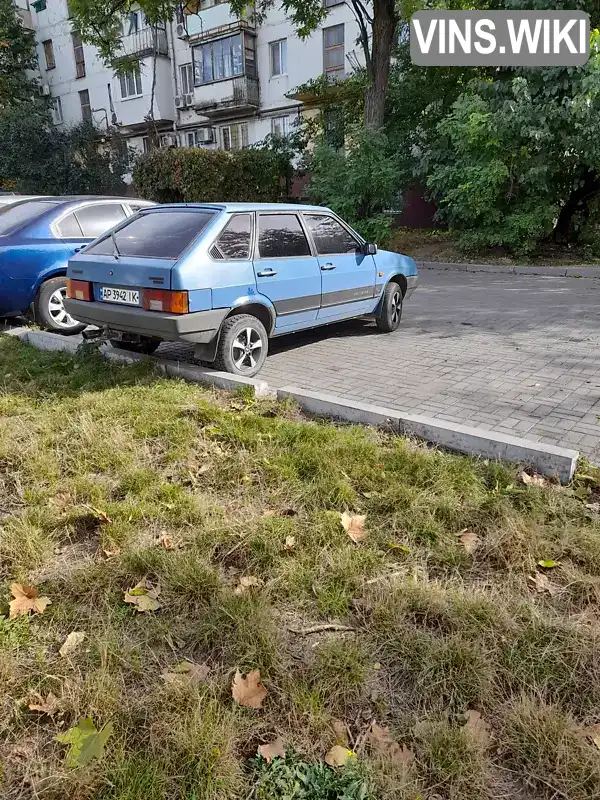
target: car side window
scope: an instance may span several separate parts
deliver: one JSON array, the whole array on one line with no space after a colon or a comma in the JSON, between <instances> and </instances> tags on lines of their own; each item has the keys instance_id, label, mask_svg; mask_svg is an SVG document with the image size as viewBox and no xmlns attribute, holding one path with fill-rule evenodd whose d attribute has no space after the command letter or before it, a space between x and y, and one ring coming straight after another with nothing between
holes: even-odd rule
<instances>
[{"instance_id":1,"label":"car side window","mask_svg":"<svg viewBox=\"0 0 600 800\"><path fill-rule=\"evenodd\" d=\"M81 227L84 237L89 238L96 238L125 219L126 215L122 206L118 203L103 203L83 207L75 211L75 215Z\"/></svg>"},{"instance_id":2,"label":"car side window","mask_svg":"<svg viewBox=\"0 0 600 800\"><path fill-rule=\"evenodd\" d=\"M82 238L83 234L80 225L76 218L74 213L69 214L60 221L57 228L60 238Z\"/></svg>"},{"instance_id":3,"label":"car side window","mask_svg":"<svg viewBox=\"0 0 600 800\"><path fill-rule=\"evenodd\" d=\"M306 214L305 218L319 255L355 253L359 245L356 239L336 220L329 216L316 214L312 215Z\"/></svg>"},{"instance_id":4,"label":"car side window","mask_svg":"<svg viewBox=\"0 0 600 800\"><path fill-rule=\"evenodd\" d=\"M261 258L284 258L304 256L310 255L310 247L298 217L294 214L260 214L259 219L259 233L258 250Z\"/></svg>"},{"instance_id":5,"label":"car side window","mask_svg":"<svg viewBox=\"0 0 600 800\"><path fill-rule=\"evenodd\" d=\"M236 214L231 219L219 237L217 242L217 246L223 258L230 259L250 259L251 225L251 218L250 214Z\"/></svg>"}]
</instances>

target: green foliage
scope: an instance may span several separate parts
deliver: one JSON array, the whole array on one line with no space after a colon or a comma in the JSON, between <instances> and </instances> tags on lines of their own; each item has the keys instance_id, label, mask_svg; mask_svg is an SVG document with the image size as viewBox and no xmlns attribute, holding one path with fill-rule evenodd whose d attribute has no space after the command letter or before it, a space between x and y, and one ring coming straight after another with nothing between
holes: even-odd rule
<instances>
[{"instance_id":1,"label":"green foliage","mask_svg":"<svg viewBox=\"0 0 600 800\"><path fill-rule=\"evenodd\" d=\"M369 783L356 765L350 764L339 770L333 770L322 763L310 764L289 754L286 759L275 758L269 764L262 758L254 759L254 765L257 775L257 782L251 796L257 800L315 800L370 800L374 795Z\"/></svg>"},{"instance_id":2,"label":"green foliage","mask_svg":"<svg viewBox=\"0 0 600 800\"><path fill-rule=\"evenodd\" d=\"M66 756L66 765L71 768L83 767L95 760L103 757L105 745L113 730L113 723L108 723L99 732L90 717L80 719L77 725L70 728L65 732L56 736L58 742L70 746Z\"/></svg>"},{"instance_id":3,"label":"green foliage","mask_svg":"<svg viewBox=\"0 0 600 800\"><path fill-rule=\"evenodd\" d=\"M385 245L389 239L391 231L390 220L384 214L397 202L400 180L399 155L390 147L388 137L382 132L365 131L359 129L351 132L345 153L321 141L307 159L307 167L312 177L306 189L307 196L313 203L327 205L351 224L367 239Z\"/></svg>"},{"instance_id":4,"label":"green foliage","mask_svg":"<svg viewBox=\"0 0 600 800\"><path fill-rule=\"evenodd\" d=\"M471 82L454 104L449 114L438 123L422 162L422 169L427 178L427 184L438 204L441 218L460 233L463 245L470 248L499 245L521 252L530 250L551 234L577 235L572 220L578 212L585 218L590 203L600 190L600 140L597 134L597 121L600 110L600 72L599 33L592 35L592 56L583 68L552 68L537 70L514 70L498 73L493 80Z\"/></svg>"},{"instance_id":5,"label":"green foliage","mask_svg":"<svg viewBox=\"0 0 600 800\"><path fill-rule=\"evenodd\" d=\"M37 58L35 46L35 36L33 31L24 28L12 0L0 0L0 108L10 104L30 100L35 91L35 83L27 77L26 70L34 70L37 66Z\"/></svg>"},{"instance_id":6,"label":"green foliage","mask_svg":"<svg viewBox=\"0 0 600 800\"><path fill-rule=\"evenodd\" d=\"M191 148L186 149L154 150L141 156L136 160L133 171L134 182L138 196L161 202L221 202L225 201L272 202L280 200L283 192L282 180L288 177L290 170L289 160L284 155L269 149L247 149L230 152L219 150L213 151Z\"/></svg>"},{"instance_id":7,"label":"green foliage","mask_svg":"<svg viewBox=\"0 0 600 800\"><path fill-rule=\"evenodd\" d=\"M0 649L11 650L15 650L27 643L29 638L29 617L25 616L20 616L13 619L4 616L0 616Z\"/></svg>"},{"instance_id":8,"label":"green foliage","mask_svg":"<svg viewBox=\"0 0 600 800\"><path fill-rule=\"evenodd\" d=\"M30 194L116 194L123 191L122 176L126 170L125 148L122 139L116 135L106 139L91 124L83 123L65 131L57 129L52 123L47 108L40 104L20 104L16 106L0 109L0 184L9 185L19 192Z\"/></svg>"}]
</instances>

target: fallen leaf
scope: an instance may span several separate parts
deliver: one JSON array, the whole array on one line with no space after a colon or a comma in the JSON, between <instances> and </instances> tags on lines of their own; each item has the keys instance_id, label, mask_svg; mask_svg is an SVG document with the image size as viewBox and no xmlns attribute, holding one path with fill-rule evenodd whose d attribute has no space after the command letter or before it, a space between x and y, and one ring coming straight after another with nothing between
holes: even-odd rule
<instances>
[{"instance_id":1,"label":"fallen leaf","mask_svg":"<svg viewBox=\"0 0 600 800\"><path fill-rule=\"evenodd\" d=\"M38 702L32 702L28 704L29 711L36 711L46 715L53 716L58 711L60 702L58 698L50 691L45 699L37 693L34 694Z\"/></svg>"},{"instance_id":2,"label":"fallen leaf","mask_svg":"<svg viewBox=\"0 0 600 800\"><path fill-rule=\"evenodd\" d=\"M8 604L10 609L9 616L10 618L29 613L43 613L48 605L52 602L48 597L40 597L38 591L35 587L14 583L11 586L11 593L15 599Z\"/></svg>"},{"instance_id":3,"label":"fallen leaf","mask_svg":"<svg viewBox=\"0 0 600 800\"><path fill-rule=\"evenodd\" d=\"M560 588L554 584L551 583L546 575L542 573L537 573L533 576L529 576L529 580L537 592L540 593L548 592L553 597L557 596L560 592Z\"/></svg>"},{"instance_id":4,"label":"fallen leaf","mask_svg":"<svg viewBox=\"0 0 600 800\"><path fill-rule=\"evenodd\" d=\"M82 508L85 508L93 513L98 519L101 523L108 524L112 522L109 516L103 511L89 504L83 504Z\"/></svg>"},{"instance_id":5,"label":"fallen leaf","mask_svg":"<svg viewBox=\"0 0 600 800\"><path fill-rule=\"evenodd\" d=\"M403 544L398 544L391 541L387 543L388 549L405 553L410 553L410 548Z\"/></svg>"},{"instance_id":6,"label":"fallen leaf","mask_svg":"<svg viewBox=\"0 0 600 800\"><path fill-rule=\"evenodd\" d=\"M183 685L186 684L198 685L205 681L211 669L205 664L198 664L186 661L182 661L167 670L163 671L161 677L166 683Z\"/></svg>"},{"instance_id":7,"label":"fallen leaf","mask_svg":"<svg viewBox=\"0 0 600 800\"><path fill-rule=\"evenodd\" d=\"M161 608L161 604L158 602L157 598L160 593L159 587L153 587L145 580L143 580L134 587L124 592L124 602L134 605L138 612L146 612L155 611Z\"/></svg>"},{"instance_id":8,"label":"fallen leaf","mask_svg":"<svg viewBox=\"0 0 600 800\"><path fill-rule=\"evenodd\" d=\"M173 540L169 535L165 533L161 536L160 543L164 549L169 550L175 547Z\"/></svg>"},{"instance_id":9,"label":"fallen leaf","mask_svg":"<svg viewBox=\"0 0 600 800\"><path fill-rule=\"evenodd\" d=\"M63 657L70 657L80 646L86 637L86 633L74 631L69 633L65 641L59 650L59 654Z\"/></svg>"},{"instance_id":10,"label":"fallen leaf","mask_svg":"<svg viewBox=\"0 0 600 800\"><path fill-rule=\"evenodd\" d=\"M273 517L277 516L277 512L272 509L268 509L263 512L262 516L265 517Z\"/></svg>"},{"instance_id":11,"label":"fallen leaf","mask_svg":"<svg viewBox=\"0 0 600 800\"><path fill-rule=\"evenodd\" d=\"M104 747L113 730L113 723L109 722L99 732L90 717L80 719L77 725L72 727L65 732L56 736L56 740L60 743L70 745L66 758L66 766L73 768L85 766L95 759L101 759L104 753Z\"/></svg>"},{"instance_id":12,"label":"fallen leaf","mask_svg":"<svg viewBox=\"0 0 600 800\"><path fill-rule=\"evenodd\" d=\"M341 522L344 529L352 540L357 544L363 541L366 535L364 528L366 517L366 515L350 515L345 512L341 514Z\"/></svg>"},{"instance_id":13,"label":"fallen leaf","mask_svg":"<svg viewBox=\"0 0 600 800\"><path fill-rule=\"evenodd\" d=\"M120 555L121 555L121 550L120 548L116 548L113 550L109 550L107 549L103 550L103 552L106 558L109 559L116 557Z\"/></svg>"},{"instance_id":14,"label":"fallen leaf","mask_svg":"<svg viewBox=\"0 0 600 800\"><path fill-rule=\"evenodd\" d=\"M600 724L596 724L588 728L586 732L592 742L599 751L600 749Z\"/></svg>"},{"instance_id":15,"label":"fallen leaf","mask_svg":"<svg viewBox=\"0 0 600 800\"><path fill-rule=\"evenodd\" d=\"M596 513L600 513L600 503L596 502L592 503L589 503L585 505L586 508Z\"/></svg>"},{"instance_id":16,"label":"fallen leaf","mask_svg":"<svg viewBox=\"0 0 600 800\"><path fill-rule=\"evenodd\" d=\"M482 747L487 748L490 742L489 725L484 719L478 711L474 710L468 710L465 714L466 719L465 730L475 742L479 743Z\"/></svg>"},{"instance_id":17,"label":"fallen leaf","mask_svg":"<svg viewBox=\"0 0 600 800\"><path fill-rule=\"evenodd\" d=\"M414 760L415 756L413 751L409 748L396 742L390 734L389 728L380 726L373 722L369 733L368 740L374 751L399 766L406 767Z\"/></svg>"},{"instance_id":18,"label":"fallen leaf","mask_svg":"<svg viewBox=\"0 0 600 800\"><path fill-rule=\"evenodd\" d=\"M466 553L472 555L479 546L480 542L480 538L474 532L467 529L465 529L458 534L457 533L459 541L465 549Z\"/></svg>"},{"instance_id":19,"label":"fallen leaf","mask_svg":"<svg viewBox=\"0 0 600 800\"><path fill-rule=\"evenodd\" d=\"M324 760L329 766L336 767L341 767L345 765L350 758L357 758L354 752L341 745L335 745L326 753Z\"/></svg>"},{"instance_id":20,"label":"fallen leaf","mask_svg":"<svg viewBox=\"0 0 600 800\"><path fill-rule=\"evenodd\" d=\"M523 471L520 475L521 480L523 484L528 485L540 487L546 486L546 479L539 475L534 475L532 476L527 473Z\"/></svg>"},{"instance_id":21,"label":"fallen leaf","mask_svg":"<svg viewBox=\"0 0 600 800\"><path fill-rule=\"evenodd\" d=\"M263 582L262 580L254 576L244 576L240 578L239 583L234 592L237 595L241 595L247 592L248 590L262 586Z\"/></svg>"},{"instance_id":22,"label":"fallen leaf","mask_svg":"<svg viewBox=\"0 0 600 800\"><path fill-rule=\"evenodd\" d=\"M285 758L285 747L283 739L279 736L273 741L264 745L260 745L258 748L258 755L265 759L268 764L274 757Z\"/></svg>"},{"instance_id":23,"label":"fallen leaf","mask_svg":"<svg viewBox=\"0 0 600 800\"><path fill-rule=\"evenodd\" d=\"M555 568L561 566L561 562L556 561L552 560L541 560L537 562L540 567L547 569Z\"/></svg>"},{"instance_id":24,"label":"fallen leaf","mask_svg":"<svg viewBox=\"0 0 600 800\"><path fill-rule=\"evenodd\" d=\"M284 549L285 551L290 552L294 550L296 542L296 540L294 536L287 536L285 540Z\"/></svg>"},{"instance_id":25,"label":"fallen leaf","mask_svg":"<svg viewBox=\"0 0 600 800\"><path fill-rule=\"evenodd\" d=\"M267 695L267 691L260 681L260 671L256 670L250 671L245 678L244 678L239 670L236 671L232 684L232 698L240 705L249 708L257 709L262 708L262 705Z\"/></svg>"},{"instance_id":26,"label":"fallen leaf","mask_svg":"<svg viewBox=\"0 0 600 800\"><path fill-rule=\"evenodd\" d=\"M332 727L336 736L336 744L342 745L347 748L349 743L348 730L347 725L342 721L337 719L333 719Z\"/></svg>"}]
</instances>

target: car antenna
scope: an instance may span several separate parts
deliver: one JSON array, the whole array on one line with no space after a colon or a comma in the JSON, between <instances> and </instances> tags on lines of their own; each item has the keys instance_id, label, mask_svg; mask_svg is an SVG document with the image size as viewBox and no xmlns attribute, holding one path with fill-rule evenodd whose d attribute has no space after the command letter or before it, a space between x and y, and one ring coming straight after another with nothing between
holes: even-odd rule
<instances>
[{"instance_id":1,"label":"car antenna","mask_svg":"<svg viewBox=\"0 0 600 800\"><path fill-rule=\"evenodd\" d=\"M114 256L117 260L119 258L121 254L117 244L116 238L114 232L111 232L111 238L113 243L114 251Z\"/></svg>"}]
</instances>

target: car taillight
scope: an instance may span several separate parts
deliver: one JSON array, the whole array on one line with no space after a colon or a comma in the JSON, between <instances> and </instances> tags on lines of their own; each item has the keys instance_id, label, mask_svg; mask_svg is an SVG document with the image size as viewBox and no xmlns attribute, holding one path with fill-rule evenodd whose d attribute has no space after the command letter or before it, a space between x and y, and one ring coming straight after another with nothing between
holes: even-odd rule
<instances>
[{"instance_id":1,"label":"car taillight","mask_svg":"<svg viewBox=\"0 0 600 800\"><path fill-rule=\"evenodd\" d=\"M92 301L93 297L92 292L92 284L87 281L75 280L68 278L67 281L67 297L73 299L88 301Z\"/></svg>"},{"instance_id":2,"label":"car taillight","mask_svg":"<svg viewBox=\"0 0 600 800\"><path fill-rule=\"evenodd\" d=\"M147 310L158 311L180 314L188 313L189 309L188 295L188 291L178 291L154 289L142 289L142 307Z\"/></svg>"}]
</instances>

